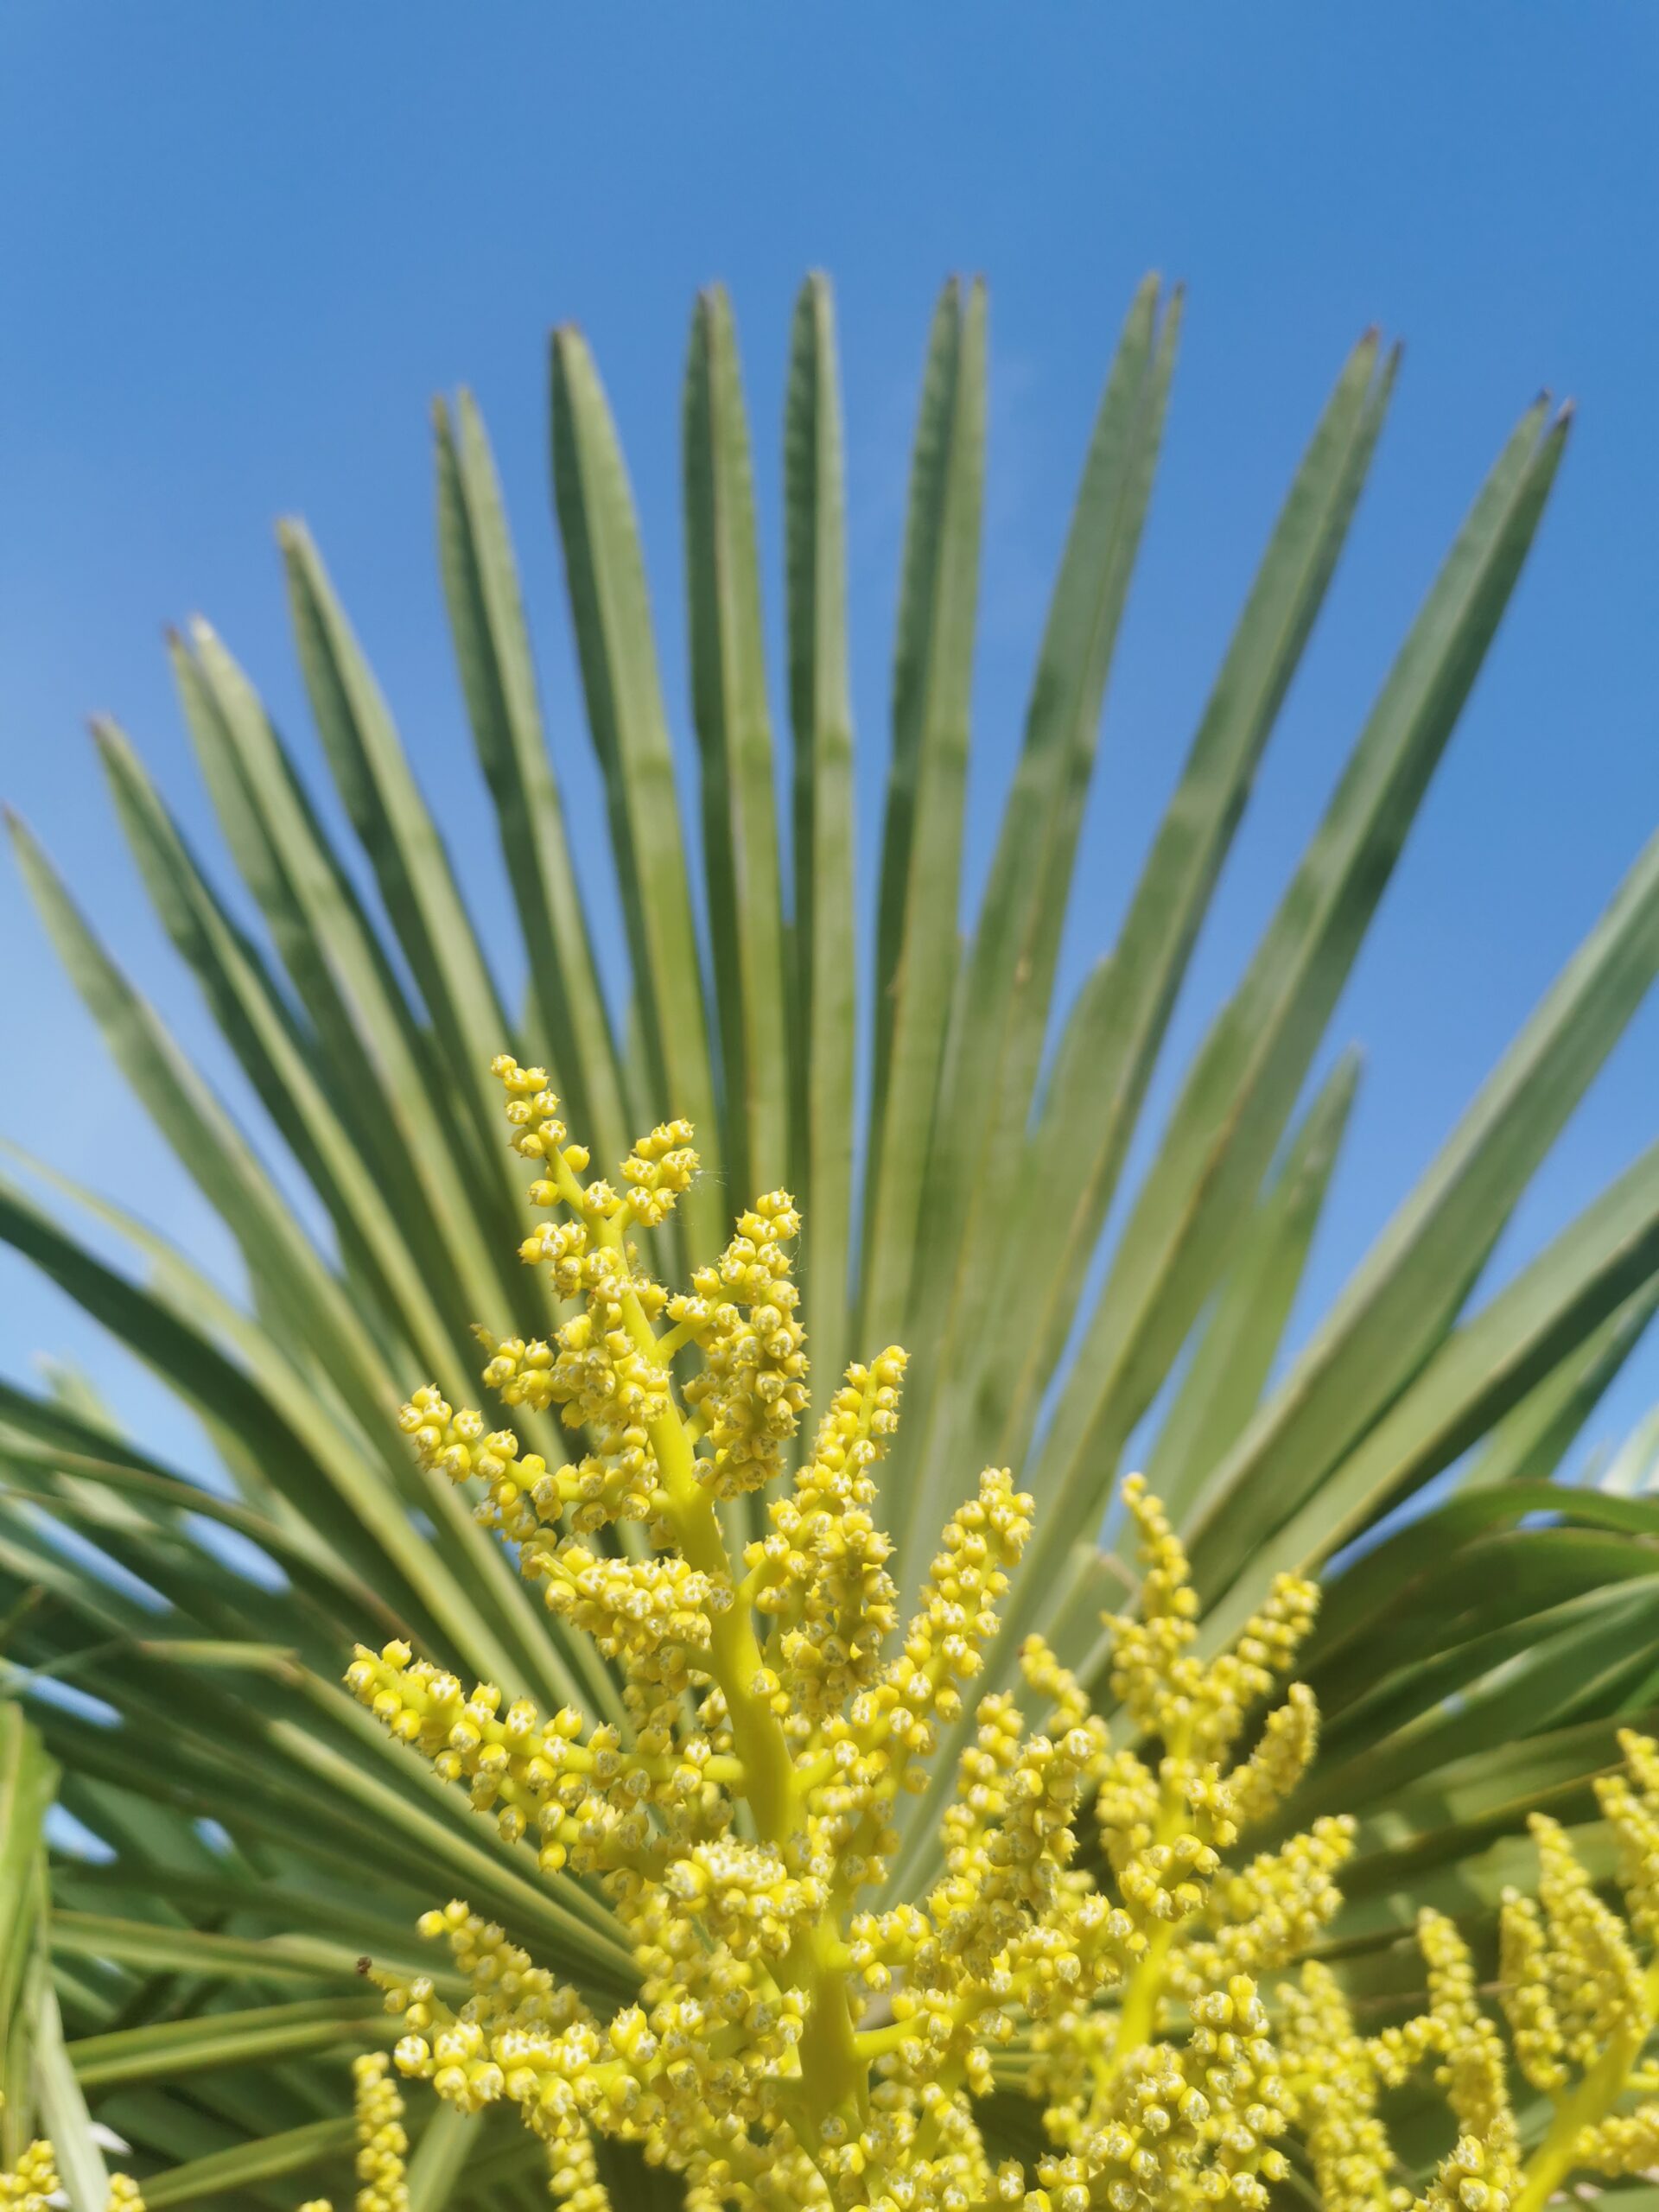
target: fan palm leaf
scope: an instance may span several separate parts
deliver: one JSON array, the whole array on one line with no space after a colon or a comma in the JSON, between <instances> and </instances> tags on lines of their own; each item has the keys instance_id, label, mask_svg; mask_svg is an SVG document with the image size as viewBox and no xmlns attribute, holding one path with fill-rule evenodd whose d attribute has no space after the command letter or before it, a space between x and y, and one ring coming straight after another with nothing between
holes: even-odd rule
<instances>
[{"instance_id":1,"label":"fan palm leaf","mask_svg":"<svg viewBox=\"0 0 1659 2212\"><path fill-rule=\"evenodd\" d=\"M494 806L530 988L515 1020L440 829L320 556L302 524L281 545L302 677L331 777L374 886L338 847L287 740L214 631L194 619L169 642L184 715L238 886L224 889L176 823L128 738L96 731L116 813L152 902L246 1086L221 1097L168 1033L31 834L15 826L20 864L72 985L167 1143L233 1237L245 1279L232 1289L112 1197L72 1183L46 1162L0 1179L0 1234L174 1391L205 1425L221 1473L211 1487L127 1437L87 1391L0 1388L0 1623L29 1717L11 1745L13 1825L0 1909L33 1916L0 1955L12 2016L66 2025L60 2086L132 2144L151 2204L283 2204L286 2176L338 2159L343 2056L381 2032L353 1964L367 1949L413 1969L418 1912L462 1891L600 2001L629 1988L632 1967L596 1891L533 1860L456 1805L338 1686L360 1635L406 1634L433 1657L539 1698L620 1718L620 1686L582 1639L531 1605L509 1561L396 1433L395 1412L416 1383L474 1396L472 1326L545 1334L557 1319L539 1275L503 1263L530 1221L489 1098L488 1061L503 1046L544 1064L601 1158L662 1116L696 1123L706 1169L664 1236L666 1270L709 1258L741 1193L789 1181L806 1220L802 1279L820 1376L890 1338L912 1354L881 1507L912 1588L963 1482L986 1459L1007 1459L1038 1494L1039 1535L1015 1585L993 1676L1038 1620L1104 1697L1097 1616L1133 1577L1102 1522L1130 1444L1144 1435L1217 1634L1275 1572L1320 1573L1328 1586L1310 1678L1331 1718L1322 1757L1290 1812L1355 1811L1362 1821L1351 1902L1332 1941L1357 1974L1393 1973L1408 1900L1484 1915L1529 1808L1585 1818L1621 1720L1652 1713L1659 1513L1639 1452L1605 1489L1551 1479L1659 1303L1659 1147L1501 1287L1481 1280L1528 1182L1659 969L1659 845L1650 846L1344 1289L1294 1354L1286 1337L1360 1076L1351 1053L1320 1072L1345 982L1488 650L1548 501L1568 430L1541 405L1529 410L1479 489L1247 968L1173 1090L1174 1102L1133 1189L1122 1186L1171 1018L1287 691L1335 575L1393 394L1397 358L1368 334L1312 432L1128 904L1117 940L1064 1006L1057 996L1063 931L1118 633L1166 430L1179 296L1148 279L1130 310L1092 429L983 899L959 924L985 467L987 306L982 286L946 288L931 324L901 558L891 741L868 975L854 901L854 739L838 374L827 285L808 281L794 315L784 427L785 713L766 665L753 454L731 308L718 291L698 302L684 386L684 510L691 721L701 805L684 821L630 486L597 369L577 333L554 340L550 404L553 505L625 926L626 1015L601 983L503 502L475 403L465 393L435 415L439 566L479 765ZM536 2201L535 2151L508 2132L421 2114L411 2200L422 2208ZM924 1880L938 1855L937 1806L908 1800L896 1885ZM40 1827L49 1757L72 1828L45 1904ZM117 1264L73 1224L88 1210L130 1263ZM251 1135L257 1099L285 1155L279 1165ZM315 1195L315 1231L288 1193L296 1173Z\"/></svg>"}]
</instances>

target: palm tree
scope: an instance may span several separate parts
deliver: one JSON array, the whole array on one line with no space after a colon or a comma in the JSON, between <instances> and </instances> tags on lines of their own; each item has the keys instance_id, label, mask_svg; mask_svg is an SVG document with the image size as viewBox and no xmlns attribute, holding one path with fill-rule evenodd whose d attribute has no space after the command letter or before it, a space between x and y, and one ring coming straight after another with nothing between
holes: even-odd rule
<instances>
[{"instance_id":1,"label":"palm tree","mask_svg":"<svg viewBox=\"0 0 1659 2212\"><path fill-rule=\"evenodd\" d=\"M287 2203L349 2141L340 2055L382 2032L352 1969L359 1952L416 1965L416 1914L459 1890L601 1999L629 1984L630 1958L595 1894L532 1863L455 1805L339 1688L352 1639L402 1632L461 1672L601 1715L619 1711L619 1686L583 1641L535 1610L495 1543L443 1481L410 1459L396 1408L428 1378L474 1399L472 1324L544 1335L556 1318L533 1274L505 1259L526 1232L486 1073L503 1044L545 1065L597 1156L671 1112L696 1122L707 1170L664 1239L664 1271L704 1258L743 1194L787 1183L806 1219L801 1274L816 1372L901 1341L912 1356L905 1426L883 1472L900 1580L912 1588L965 1475L1003 1461L1039 1496L1039 1533L1013 1592L994 1675L1037 1620L1103 1697L1097 1618L1134 1579L1104 1518L1133 1440L1188 1542L1217 1639L1286 1567L1319 1573L1328 1586L1310 1678L1328 1718L1324 1753L1286 1819L1349 1809L1363 1841L1332 1947L1357 1987L1382 1995L1411 1972L1395 1938L1418 1902L1479 1919L1528 1809L1586 1818L1617 1726L1656 1700L1659 1508L1646 1497L1551 1479L1659 1300L1659 1146L1497 1291L1476 1294L1496 1241L1659 964L1659 842L1650 844L1344 1289L1298 1351L1284 1337L1359 1077L1351 1053L1312 1082L1351 967L1526 559L1568 433L1540 404L1523 416L1480 487L1240 983L1214 1014L1133 1189L1122 1186L1173 1009L1257 768L1347 537L1395 383L1396 359L1368 335L1343 367L1284 502L1115 943L1071 1003L1056 1005L1057 961L1100 715L1164 429L1180 296L1137 293L1096 415L988 881L971 927L958 933L985 428L986 301L980 287L946 289L931 322L910 485L873 959L861 988L840 423L830 292L813 277L800 296L784 423L791 819L782 835L748 430L730 308L717 291L699 302L684 391L684 529L701 820L682 821L628 480L594 365L573 329L554 339L550 404L555 505L591 734L602 775L632 976L626 1014L601 989L500 499L479 413L467 396L435 420L440 563L474 739L498 816L531 987L509 1009L376 683L305 529L280 533L300 661L329 767L377 895L359 887L248 677L204 621L171 641L182 708L236 871L258 918L215 888L125 737L100 722L96 739L124 833L185 962L287 1158L276 1168L175 1043L22 825L23 873L70 978L127 1082L236 1239L246 1284L231 1294L118 1199L35 1163L59 1195L88 1209L131 1250L130 1272L12 1180L0 1185L0 1233L137 1356L200 1418L219 1462L211 1487L122 1433L85 1384L0 1386L0 1644L80 1827L54 1855L53 1980L70 2063L99 2119L131 2145L153 2204ZM495 2208L538 2202L536 2145L444 2113L423 2126L415 2202ZM914 1799L896 1882L925 1880L937 1852L937 1805ZM315 1195L321 1233L302 1223L283 1187L296 1170Z\"/></svg>"}]
</instances>

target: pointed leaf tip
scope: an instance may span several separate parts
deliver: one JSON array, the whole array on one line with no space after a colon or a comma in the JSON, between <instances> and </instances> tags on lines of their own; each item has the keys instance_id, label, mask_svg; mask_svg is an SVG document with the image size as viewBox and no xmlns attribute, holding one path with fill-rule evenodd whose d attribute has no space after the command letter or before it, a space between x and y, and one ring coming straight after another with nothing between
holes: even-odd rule
<instances>
[{"instance_id":1,"label":"pointed leaf tip","mask_svg":"<svg viewBox=\"0 0 1659 2212\"><path fill-rule=\"evenodd\" d=\"M833 287L826 272L816 270L809 271L803 280L797 295L794 312L798 317L804 313L823 315L831 311L834 295Z\"/></svg>"}]
</instances>

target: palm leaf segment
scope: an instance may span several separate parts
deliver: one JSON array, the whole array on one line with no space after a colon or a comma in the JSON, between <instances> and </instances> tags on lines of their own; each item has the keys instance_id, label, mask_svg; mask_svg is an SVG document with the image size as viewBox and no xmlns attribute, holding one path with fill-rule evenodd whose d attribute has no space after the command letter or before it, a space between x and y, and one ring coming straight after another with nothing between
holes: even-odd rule
<instances>
[{"instance_id":1,"label":"palm leaf segment","mask_svg":"<svg viewBox=\"0 0 1659 2212\"><path fill-rule=\"evenodd\" d=\"M491 1057L505 1045L544 1065L602 1159L630 1132L684 1116L709 1169L664 1233L664 1272L710 1256L724 1241L730 1194L788 1182L806 1220L802 1279L819 1376L893 1338L912 1353L908 1414L878 1517L899 1538L895 1570L907 1596L968 1470L1007 1461L1040 1501L991 1672L1037 1618L1103 1694L1102 1604L1121 1602L1124 1562L1096 1541L1128 1445L1156 1411L1147 1452L1185 1537L1217 1637L1229 1633L1283 1569L1332 1577L1310 1679L1331 1717L1296 1818L1361 1816L1337 1945L1352 1975L1386 1989L1408 1879L1414 1900L1478 1911L1528 1808L1585 1813L1619 1723L1653 1705L1658 1507L1621 1489L1562 1491L1547 1481L1659 1299L1659 1147L1632 1165L1539 1256L1483 1300L1484 1264L1534 1172L1659 965L1659 844L1654 844L1294 1359L1281 1344L1347 1121L1357 1064L1320 1074L1334 1007L1539 525L1567 435L1566 418L1530 410L1480 487L1232 998L1216 1012L1133 1189L1121 1186L1189 955L1331 579L1382 427L1395 359L1367 336L1340 372L1274 528L1117 938L1068 1007L1056 1003L1060 940L1115 645L1153 484L1181 320L1180 301L1141 287L1110 365L1042 639L1016 769L978 915L958 931L986 422L986 305L982 289L947 288L927 347L898 607L890 754L871 972L860 982L841 430L830 294L810 280L797 308L784 429L788 771L779 775L748 429L731 314L718 293L697 305L683 399L696 830L682 820L644 566L621 452L596 371L578 334L562 331L552 355L551 462L576 652L601 776L632 981L626 1015L607 1002L539 703L524 611L485 429L471 399L436 415L442 578L478 757L493 800L531 981L517 1020L505 1009L461 882L318 550L297 525L281 534L301 665L329 769L372 875L336 849L291 752L217 635L200 621L171 642L185 715L245 899L219 892L123 736L96 732L120 822L157 911L288 1158L274 1171L99 938L29 831L15 830L29 887L73 984L130 1086L236 1239L252 1310L110 1197L40 1171L138 1262L121 1268L11 1180L0 1185L0 1232L180 1395L216 1446L225 1480L213 1489L124 1438L85 1388L0 1389L0 1619L62 1799L102 1848L55 1866L49 1990L67 2027L67 2078L134 2146L150 2202L292 2202L282 2177L339 2154L341 2056L381 2031L352 1974L356 1955L414 1961L416 1914L448 1880L601 2003L628 1986L627 1953L594 1892L474 1823L339 1687L343 1652L372 1630L464 1673L621 1720L620 1689L585 1641L535 1610L450 1484L406 1452L394 1421L412 1383L430 1380L458 1403L475 1397L477 1323L545 1336L556 1324L543 1276L500 1263L531 1226L491 1109ZM411 2168L412 2200L509 2207L538 2201L523 2139L442 2114ZM923 1881L937 1856L937 1807L914 1799L895 1883ZM1365 1538L1446 1471L1451 1497L1376 1545ZM285 1194L296 1167L327 1229L314 1236Z\"/></svg>"}]
</instances>

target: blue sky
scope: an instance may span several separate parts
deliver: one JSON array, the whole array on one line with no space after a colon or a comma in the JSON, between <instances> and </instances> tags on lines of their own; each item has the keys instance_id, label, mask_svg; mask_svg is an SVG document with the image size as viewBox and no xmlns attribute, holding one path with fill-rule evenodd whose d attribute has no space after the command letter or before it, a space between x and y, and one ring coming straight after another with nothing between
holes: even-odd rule
<instances>
[{"instance_id":1,"label":"blue sky","mask_svg":"<svg viewBox=\"0 0 1659 2212\"><path fill-rule=\"evenodd\" d=\"M221 0L7 0L0 21L0 779L181 1033L215 1071L224 1061L138 893L92 771L83 716L105 709L125 722L192 832L212 842L159 650L162 624L200 607L230 639L291 732L304 728L270 524L297 511L315 527L498 944L506 910L443 635L433 556L426 402L462 379L478 391L497 443L523 556L552 728L576 819L598 832L545 495L543 366L548 326L578 319L597 348L633 466L677 720L683 732L677 389L694 288L720 276L734 292L758 434L768 571L777 577L777 443L787 311L804 270L827 268L838 289L849 423L855 635L867 866L873 857L903 475L927 314L947 270L983 270L992 285L993 410L969 875L982 868L1094 397L1134 283L1150 266L1188 282L1189 314L1160 484L1113 685L1065 973L1107 943L1293 463L1347 347L1371 321L1408 340L1406 372L1346 563L1278 735L1176 1027L1176 1062L1254 942L1463 506L1514 419L1541 384L1580 403L1573 449L1535 559L1332 1030L1368 1047L1368 1079L1307 1291L1310 1313L1338 1287L1601 905L1659 814L1657 590L1659 314L1650 273L1659 16L1643 4L1139 5L669 5L226 6ZM0 1128L75 1174L112 1186L215 1262L224 1250L189 1184L126 1105L48 961L10 868L0 874L9 1067ZM1522 1209L1499 1264L1531 1251L1653 1135L1659 1017L1650 1007L1611 1063ZM35 1351L85 1357L88 1330L16 1262L0 1256L0 1368L15 1374ZM1646 1346L1595 1426L1612 1436L1659 1395L1659 1343ZM113 1393L155 1441L184 1442L150 1387L120 1372Z\"/></svg>"}]
</instances>

